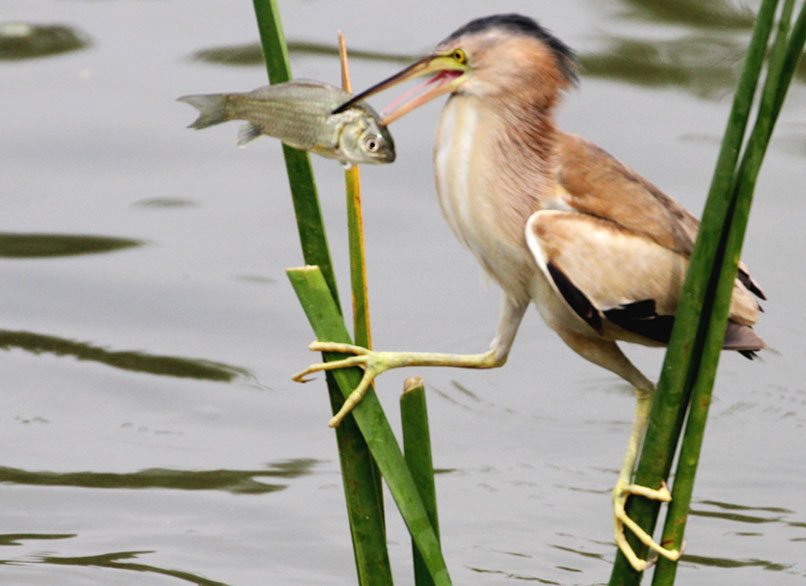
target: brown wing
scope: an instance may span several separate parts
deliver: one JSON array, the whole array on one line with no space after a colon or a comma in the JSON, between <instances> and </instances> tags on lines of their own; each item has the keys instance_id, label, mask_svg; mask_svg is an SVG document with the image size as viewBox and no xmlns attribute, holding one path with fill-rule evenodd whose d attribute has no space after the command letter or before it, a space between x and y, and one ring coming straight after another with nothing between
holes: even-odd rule
<instances>
[{"instance_id":1,"label":"brown wing","mask_svg":"<svg viewBox=\"0 0 806 586\"><path fill-rule=\"evenodd\" d=\"M667 343L670 335L676 309L688 265L688 257L663 246L641 233L634 232L605 219L574 211L542 210L531 215L526 227L526 240L538 265L554 289L582 320L604 337L649 343ZM725 348L749 350L764 348L764 342L748 328L758 319L758 307L751 295L737 280L730 309L731 326L726 339ZM620 330L609 328L608 323L617 326Z\"/></svg>"},{"instance_id":2,"label":"brown wing","mask_svg":"<svg viewBox=\"0 0 806 586\"><path fill-rule=\"evenodd\" d=\"M556 175L560 189L559 196L566 205L575 210L609 220L631 232L643 235L672 251L690 256L700 222L673 199L634 171L591 142L572 134L560 133L558 139L558 163ZM740 262L738 279L742 286L762 299L766 297L745 266Z\"/></svg>"}]
</instances>

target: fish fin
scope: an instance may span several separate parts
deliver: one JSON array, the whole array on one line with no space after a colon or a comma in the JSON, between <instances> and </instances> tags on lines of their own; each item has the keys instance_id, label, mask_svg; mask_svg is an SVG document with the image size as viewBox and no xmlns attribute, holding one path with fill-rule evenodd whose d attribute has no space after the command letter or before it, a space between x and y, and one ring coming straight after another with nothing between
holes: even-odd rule
<instances>
[{"instance_id":1,"label":"fish fin","mask_svg":"<svg viewBox=\"0 0 806 586\"><path fill-rule=\"evenodd\" d=\"M193 95L183 96L176 100L189 104L198 110L200 115L188 128L202 129L214 125L230 120L226 111L227 96L222 94L209 94L207 95Z\"/></svg>"},{"instance_id":2,"label":"fish fin","mask_svg":"<svg viewBox=\"0 0 806 586\"><path fill-rule=\"evenodd\" d=\"M237 145L242 147L259 136L261 133L261 129L253 123L249 122L241 126L238 133Z\"/></svg>"}]
</instances>

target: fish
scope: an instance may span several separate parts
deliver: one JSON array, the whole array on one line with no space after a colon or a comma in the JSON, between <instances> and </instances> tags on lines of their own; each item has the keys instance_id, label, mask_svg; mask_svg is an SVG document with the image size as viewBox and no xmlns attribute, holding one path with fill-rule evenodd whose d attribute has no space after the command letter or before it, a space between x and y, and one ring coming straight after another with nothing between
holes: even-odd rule
<instances>
[{"instance_id":1,"label":"fish","mask_svg":"<svg viewBox=\"0 0 806 586\"><path fill-rule=\"evenodd\" d=\"M201 129L232 120L246 120L238 135L237 144L242 147L262 134L277 138L289 146L337 160L347 167L361 163L381 164L394 162L396 156L393 138L375 110L365 102L358 102L337 115L332 112L352 97L351 93L329 84L313 80L294 80L288 82L261 87L246 93L226 93L183 96L177 99L194 107L199 111L199 116L188 128Z\"/></svg>"}]
</instances>

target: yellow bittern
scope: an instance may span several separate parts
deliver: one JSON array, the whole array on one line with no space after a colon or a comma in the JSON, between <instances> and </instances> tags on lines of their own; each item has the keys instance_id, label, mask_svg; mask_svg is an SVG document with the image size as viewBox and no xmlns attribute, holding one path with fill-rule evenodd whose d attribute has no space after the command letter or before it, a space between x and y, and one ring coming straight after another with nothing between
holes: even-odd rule
<instances>
[{"instance_id":1,"label":"yellow bittern","mask_svg":"<svg viewBox=\"0 0 806 586\"><path fill-rule=\"evenodd\" d=\"M665 485L653 488L631 484L633 470L646 428L655 386L626 358L615 342L619 340L657 346L667 344L699 222L670 197L596 145L555 128L554 111L562 92L576 84L574 52L530 18L510 13L473 20L442 41L431 54L353 98L341 108L411 78L432 74L426 90L398 107L384 120L388 123L440 95L451 94L440 116L434 151L436 182L440 204L449 226L503 290L503 307L496 335L488 352L474 355L371 351L350 345L315 342L310 349L355 354L343 360L313 365L295 377L298 381L315 371L354 366L364 368L363 381L330 424L334 425L359 400L375 376L388 369L404 366L498 367L504 364L525 311L532 300L546 323L579 355L621 376L636 388L637 404L627 451L613 494L616 543L636 570L642 571L648 564L634 553L624 537L625 526L656 553L675 561L681 553L662 547L628 517L624 510L628 495L637 494L663 502L672 499ZM761 310L753 295L765 297L742 264L734 286L724 347L751 356L766 345L751 329Z\"/></svg>"}]
</instances>

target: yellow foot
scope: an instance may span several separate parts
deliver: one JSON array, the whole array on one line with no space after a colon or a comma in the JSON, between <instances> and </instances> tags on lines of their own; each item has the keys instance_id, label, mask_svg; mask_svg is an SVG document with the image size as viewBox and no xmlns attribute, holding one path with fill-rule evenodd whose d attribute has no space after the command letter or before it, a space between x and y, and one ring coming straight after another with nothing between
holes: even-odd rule
<instances>
[{"instance_id":1,"label":"yellow foot","mask_svg":"<svg viewBox=\"0 0 806 586\"><path fill-rule=\"evenodd\" d=\"M625 526L631 530L641 542L658 554L672 561L677 561L681 555L680 551L671 550L663 547L659 544L630 518L626 515L625 506L629 495L637 495L663 502L671 502L671 495L664 481L659 490L619 481L613 491L615 538L616 544L636 571L641 572L651 566L653 562L639 559L627 541L624 531Z\"/></svg>"},{"instance_id":2,"label":"yellow foot","mask_svg":"<svg viewBox=\"0 0 806 586\"><path fill-rule=\"evenodd\" d=\"M307 376L315 372L358 366L364 369L364 374L359 384L352 392L345 401L338 413L333 416L329 422L329 427L337 427L345 416L357 405L366 393L375 376L388 369L388 365L383 365L382 353L378 353L356 345L315 341L308 346L311 351L332 352L354 355L343 359L314 364L294 376L293 380L297 382L308 382Z\"/></svg>"}]
</instances>

